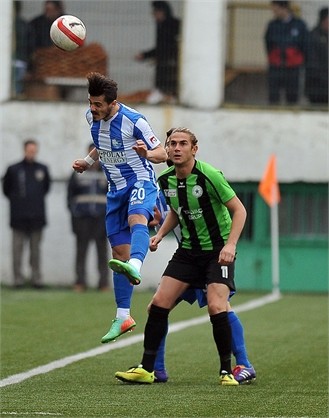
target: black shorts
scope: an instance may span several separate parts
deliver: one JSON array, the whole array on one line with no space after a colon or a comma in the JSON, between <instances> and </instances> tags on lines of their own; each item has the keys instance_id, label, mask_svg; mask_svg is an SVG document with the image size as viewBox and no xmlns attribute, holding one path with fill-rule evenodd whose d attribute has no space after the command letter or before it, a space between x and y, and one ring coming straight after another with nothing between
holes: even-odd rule
<instances>
[{"instance_id":1,"label":"black shorts","mask_svg":"<svg viewBox=\"0 0 329 418\"><path fill-rule=\"evenodd\" d=\"M234 262L227 266L223 266L218 263L218 259L220 250L202 251L197 252L185 249L178 248L169 262L162 276L168 276L189 284L192 287L205 289L210 283L221 283L227 285L231 291L235 292L234 274L235 266Z\"/></svg>"}]
</instances>

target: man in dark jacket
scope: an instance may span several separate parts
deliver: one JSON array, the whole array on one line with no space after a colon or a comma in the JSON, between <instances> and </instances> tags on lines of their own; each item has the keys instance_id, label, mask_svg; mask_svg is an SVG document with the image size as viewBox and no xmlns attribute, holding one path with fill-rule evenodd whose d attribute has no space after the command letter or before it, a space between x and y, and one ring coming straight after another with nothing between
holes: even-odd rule
<instances>
[{"instance_id":1,"label":"man in dark jacket","mask_svg":"<svg viewBox=\"0 0 329 418\"><path fill-rule=\"evenodd\" d=\"M93 241L95 242L97 251L99 276L98 289L102 291L108 290L109 284L108 247L105 224L106 206L106 196L108 188L107 180L102 170L99 162L97 161L83 175L73 172L69 180L67 197L72 223L72 230L76 237L76 254L75 265L76 279L74 288L78 293L87 289L86 272L86 267L87 255L89 244ZM88 152L95 148L93 143L89 145Z\"/></svg>"},{"instance_id":2,"label":"man in dark jacket","mask_svg":"<svg viewBox=\"0 0 329 418\"><path fill-rule=\"evenodd\" d=\"M29 55L28 68L28 73L30 77L33 72L34 68L33 57L34 52L40 48L45 48L54 45L50 37L50 29L53 22L59 17L64 14L64 7L62 1L46 0L44 3L43 13L37 16L30 21L28 25L28 51Z\"/></svg>"},{"instance_id":3,"label":"man in dark jacket","mask_svg":"<svg viewBox=\"0 0 329 418\"><path fill-rule=\"evenodd\" d=\"M311 103L328 104L328 25L328 7L327 7L320 10L319 15L319 20L317 25L310 33L309 45L306 63L305 86L305 93Z\"/></svg>"},{"instance_id":4,"label":"man in dark jacket","mask_svg":"<svg viewBox=\"0 0 329 418\"><path fill-rule=\"evenodd\" d=\"M50 36L50 29L53 22L59 17L64 14L64 9L62 1L56 1L48 0L44 2L44 8L43 13L32 19L29 23L29 43L30 53L33 53L36 49L46 47L53 45Z\"/></svg>"},{"instance_id":5,"label":"man in dark jacket","mask_svg":"<svg viewBox=\"0 0 329 418\"><path fill-rule=\"evenodd\" d=\"M170 4L166 1L152 1L152 8L153 14L156 24L156 43L155 47L149 50L138 53L135 58L140 61L153 59L156 67L155 76L155 90L153 90L146 101L151 104L156 104L163 101L167 102L175 99L178 94L178 41L180 26L180 20L173 16Z\"/></svg>"},{"instance_id":6,"label":"man in dark jacket","mask_svg":"<svg viewBox=\"0 0 329 418\"><path fill-rule=\"evenodd\" d=\"M290 10L289 1L271 1L272 10L275 18L269 22L265 36L265 41L269 67L268 70L269 104L279 104L280 100L280 91L284 91L286 100L288 104L295 104L298 102L300 90L300 73L305 61L305 57L307 46L307 40L308 34L306 26L303 20L295 17Z\"/></svg>"},{"instance_id":7,"label":"man in dark jacket","mask_svg":"<svg viewBox=\"0 0 329 418\"><path fill-rule=\"evenodd\" d=\"M42 288L42 277L40 267L40 245L42 238L42 231L46 224L45 196L49 192L51 180L47 166L36 161L36 157L38 150L38 145L36 141L30 139L24 142L24 160L8 167L3 179L3 191L10 203L10 225L13 232L12 257L13 265L14 287L22 287L24 284L23 269L22 265L23 261L23 252L25 244L29 245L30 251L31 283L34 288Z\"/></svg>"}]
</instances>

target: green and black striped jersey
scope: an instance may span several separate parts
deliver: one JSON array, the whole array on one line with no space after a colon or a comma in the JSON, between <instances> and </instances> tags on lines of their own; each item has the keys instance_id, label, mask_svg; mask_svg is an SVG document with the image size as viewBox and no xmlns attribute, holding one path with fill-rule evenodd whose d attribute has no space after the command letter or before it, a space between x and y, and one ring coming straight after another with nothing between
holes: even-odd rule
<instances>
[{"instance_id":1,"label":"green and black striped jersey","mask_svg":"<svg viewBox=\"0 0 329 418\"><path fill-rule=\"evenodd\" d=\"M182 179L176 178L174 166L170 167L161 173L158 179L159 185L165 197L167 204L175 211L178 216L182 234L181 247L186 249L199 250L211 250L221 248L228 238L231 228L232 221L228 210L224 204L235 196L235 192L227 182L222 172L216 169L209 164L197 160L191 173L187 178Z\"/></svg>"}]
</instances>

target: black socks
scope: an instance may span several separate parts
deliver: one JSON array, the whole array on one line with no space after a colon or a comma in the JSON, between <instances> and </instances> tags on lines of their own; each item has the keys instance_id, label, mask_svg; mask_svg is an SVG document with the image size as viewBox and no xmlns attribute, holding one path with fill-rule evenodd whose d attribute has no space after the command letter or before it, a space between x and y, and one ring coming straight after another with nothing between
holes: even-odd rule
<instances>
[{"instance_id":1,"label":"black socks","mask_svg":"<svg viewBox=\"0 0 329 418\"><path fill-rule=\"evenodd\" d=\"M142 362L143 367L146 371L151 372L154 370L154 364L158 348L160 344L162 339L166 334L168 326L168 317L170 310L165 308L162 308L152 304L150 308L148 319L145 327L144 334L144 352Z\"/></svg>"}]
</instances>

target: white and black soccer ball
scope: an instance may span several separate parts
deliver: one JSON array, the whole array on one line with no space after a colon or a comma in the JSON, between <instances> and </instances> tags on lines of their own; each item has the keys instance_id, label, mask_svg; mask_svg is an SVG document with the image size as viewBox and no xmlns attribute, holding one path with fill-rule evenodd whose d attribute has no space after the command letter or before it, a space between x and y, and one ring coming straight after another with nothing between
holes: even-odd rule
<instances>
[{"instance_id":1,"label":"white and black soccer ball","mask_svg":"<svg viewBox=\"0 0 329 418\"><path fill-rule=\"evenodd\" d=\"M59 48L66 51L72 51L82 46L84 43L86 36L86 28L83 22L78 18L74 16L70 15L63 15L56 19L53 23L50 30L50 36L54 44Z\"/></svg>"}]
</instances>

